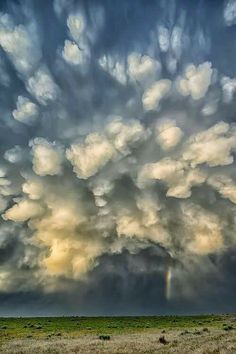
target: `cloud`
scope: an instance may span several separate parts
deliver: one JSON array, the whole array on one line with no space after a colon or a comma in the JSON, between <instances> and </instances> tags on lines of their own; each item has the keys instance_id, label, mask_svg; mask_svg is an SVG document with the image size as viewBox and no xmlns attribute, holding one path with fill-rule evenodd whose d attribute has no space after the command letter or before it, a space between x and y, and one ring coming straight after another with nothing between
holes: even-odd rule
<instances>
[{"instance_id":1,"label":"cloud","mask_svg":"<svg viewBox=\"0 0 236 354\"><path fill-rule=\"evenodd\" d=\"M222 76L221 82L223 98L223 100L225 103L229 103L233 100L235 92L236 92L236 79L232 79L228 77L224 76L223 78Z\"/></svg>"},{"instance_id":2,"label":"cloud","mask_svg":"<svg viewBox=\"0 0 236 354\"><path fill-rule=\"evenodd\" d=\"M86 138L84 144L73 144L70 148L66 150L66 156L68 160L72 163L74 171L79 178L86 179L92 176L98 172L100 168L101 168L113 157L114 153L114 149L111 143L103 136L96 133L90 133Z\"/></svg>"},{"instance_id":3,"label":"cloud","mask_svg":"<svg viewBox=\"0 0 236 354\"><path fill-rule=\"evenodd\" d=\"M84 62L83 52L80 50L76 43L71 42L73 41L66 40L64 44L64 48L62 54L63 58L69 63L75 65L83 64Z\"/></svg>"},{"instance_id":4,"label":"cloud","mask_svg":"<svg viewBox=\"0 0 236 354\"><path fill-rule=\"evenodd\" d=\"M144 84L149 84L147 83L153 82L160 73L161 69L161 64L156 60L146 55L142 55L138 53L132 52L128 57L128 72L130 77L134 80Z\"/></svg>"},{"instance_id":5,"label":"cloud","mask_svg":"<svg viewBox=\"0 0 236 354\"><path fill-rule=\"evenodd\" d=\"M146 138L147 134L140 122L133 120L127 123L123 122L121 117L116 117L107 125L106 129L106 133L109 138L116 149L123 154L126 155L130 152L130 148Z\"/></svg>"},{"instance_id":6,"label":"cloud","mask_svg":"<svg viewBox=\"0 0 236 354\"><path fill-rule=\"evenodd\" d=\"M228 0L224 8L223 14L225 23L227 26L231 26L235 24L236 22L236 1L234 0Z\"/></svg>"},{"instance_id":7,"label":"cloud","mask_svg":"<svg viewBox=\"0 0 236 354\"><path fill-rule=\"evenodd\" d=\"M198 206L193 204L183 204L182 207L183 218L185 222L185 232L190 233L186 235L189 240L187 246L188 251L194 254L202 255L221 251L224 247L223 239L220 222L217 217L213 214L202 209ZM194 237L189 238L190 234Z\"/></svg>"},{"instance_id":8,"label":"cloud","mask_svg":"<svg viewBox=\"0 0 236 354\"><path fill-rule=\"evenodd\" d=\"M37 200L41 198L43 196L44 192L44 187L42 182L41 181L41 180L34 178L30 178L32 179L28 179L22 186L22 191L26 194L27 194L29 199L33 200Z\"/></svg>"},{"instance_id":9,"label":"cloud","mask_svg":"<svg viewBox=\"0 0 236 354\"><path fill-rule=\"evenodd\" d=\"M22 123L31 125L37 118L39 114L39 113L37 105L32 102L27 98L22 96L18 96L17 103L16 102L17 109L14 110L12 114L13 114L14 119L15 119Z\"/></svg>"},{"instance_id":10,"label":"cloud","mask_svg":"<svg viewBox=\"0 0 236 354\"><path fill-rule=\"evenodd\" d=\"M85 22L84 17L80 14L70 14L68 17L67 21L67 25L71 35L74 40L79 43L84 30L85 30Z\"/></svg>"},{"instance_id":11,"label":"cloud","mask_svg":"<svg viewBox=\"0 0 236 354\"><path fill-rule=\"evenodd\" d=\"M157 126L157 137L156 139L159 144L163 150L167 150L171 149L177 145L181 140L183 136L183 134L182 130L178 127L177 127L175 122L173 121L166 121Z\"/></svg>"},{"instance_id":12,"label":"cloud","mask_svg":"<svg viewBox=\"0 0 236 354\"><path fill-rule=\"evenodd\" d=\"M47 68L43 67L41 67L35 72L33 76L28 79L27 86L28 90L38 101L40 103L43 105L47 105L50 101L55 101L58 95L58 88L53 79L50 73Z\"/></svg>"},{"instance_id":13,"label":"cloud","mask_svg":"<svg viewBox=\"0 0 236 354\"><path fill-rule=\"evenodd\" d=\"M102 69L103 69L107 72L116 80L121 84L124 85L127 83L127 77L128 79L127 71L125 65L126 64L118 59L114 58L111 56L102 56L98 61L98 62Z\"/></svg>"},{"instance_id":14,"label":"cloud","mask_svg":"<svg viewBox=\"0 0 236 354\"><path fill-rule=\"evenodd\" d=\"M213 70L210 62L206 62L197 66L192 64L187 66L185 70L184 77L179 79L177 82L177 89L181 95L186 96L190 96L195 100L199 100L205 96L211 83L211 81Z\"/></svg>"},{"instance_id":15,"label":"cloud","mask_svg":"<svg viewBox=\"0 0 236 354\"><path fill-rule=\"evenodd\" d=\"M235 264L236 199L235 194L235 77L233 38L234 26L226 28L218 18L219 7L212 7L206 0L200 10L201 24L192 15L199 10L194 2L154 2L148 7L142 1L115 4L98 0L94 2L54 0L52 7L38 1L13 3L9 0L8 14L0 14L0 115L1 119L0 208L2 219L0 226L0 312L13 310L13 304L31 313L31 304L37 301L45 312L50 310L44 306L50 302L56 311L73 311L81 307L86 314L95 310L117 313L122 310L152 313L159 308L193 312L197 305L206 312L214 305L216 310L223 308L212 300L218 292L235 309L234 295L236 286L233 271ZM51 26L41 15L46 10ZM135 15L129 21L129 14Z\"/></svg>"},{"instance_id":16,"label":"cloud","mask_svg":"<svg viewBox=\"0 0 236 354\"><path fill-rule=\"evenodd\" d=\"M170 37L169 30L164 26L159 26L158 31L158 35L159 45L162 52L167 52L169 48L170 42Z\"/></svg>"},{"instance_id":17,"label":"cloud","mask_svg":"<svg viewBox=\"0 0 236 354\"><path fill-rule=\"evenodd\" d=\"M151 87L147 88L144 93L142 99L143 106L145 110L153 110L158 109L160 103L163 98L170 92L171 86L171 81L167 79L163 79L158 81L151 85Z\"/></svg>"},{"instance_id":18,"label":"cloud","mask_svg":"<svg viewBox=\"0 0 236 354\"><path fill-rule=\"evenodd\" d=\"M51 143L46 140L42 138L36 138L29 143L32 148L33 162L33 169L36 174L41 176L52 175L50 176L61 174L62 172L62 164L64 159L63 150L60 145L54 144L56 143Z\"/></svg>"},{"instance_id":19,"label":"cloud","mask_svg":"<svg viewBox=\"0 0 236 354\"><path fill-rule=\"evenodd\" d=\"M37 33L35 22L29 23L27 27L20 25L16 26L11 16L7 14L1 14L0 19L0 44L11 60L18 72L23 75L29 75L37 66L41 58L41 52L39 44L39 39Z\"/></svg>"},{"instance_id":20,"label":"cloud","mask_svg":"<svg viewBox=\"0 0 236 354\"><path fill-rule=\"evenodd\" d=\"M208 178L207 183L217 191L218 191L223 198L226 198L230 200L231 202L236 204L236 184L229 176L221 174L217 174L219 175L214 175Z\"/></svg>"},{"instance_id":21,"label":"cloud","mask_svg":"<svg viewBox=\"0 0 236 354\"><path fill-rule=\"evenodd\" d=\"M190 137L186 145L185 150L183 153L183 160L190 162L192 166L200 165L205 163L211 167L216 166L221 166L228 165L233 163L233 156L230 152L236 147L235 138L235 133L233 130L231 134L229 123L220 122L215 125L207 130L199 133Z\"/></svg>"},{"instance_id":22,"label":"cloud","mask_svg":"<svg viewBox=\"0 0 236 354\"><path fill-rule=\"evenodd\" d=\"M5 220L11 220L17 222L23 222L28 220L39 216L43 213L43 209L41 205L39 204L34 202L26 199L22 199L5 212L4 216L3 214Z\"/></svg>"},{"instance_id":23,"label":"cloud","mask_svg":"<svg viewBox=\"0 0 236 354\"><path fill-rule=\"evenodd\" d=\"M167 158L154 163L150 163L143 166L139 173L137 181L139 188L145 188L145 186L156 180L163 182L168 188L166 194L167 197L183 198L187 198L191 196L191 187L199 185L204 184L206 177L204 173L198 169L192 169L184 162L180 160L174 160Z\"/></svg>"},{"instance_id":24,"label":"cloud","mask_svg":"<svg viewBox=\"0 0 236 354\"><path fill-rule=\"evenodd\" d=\"M12 148L8 150L4 153L4 159L5 159L9 162L13 164L18 163L22 161L24 157L24 152L22 148L18 145L17 145Z\"/></svg>"}]
</instances>

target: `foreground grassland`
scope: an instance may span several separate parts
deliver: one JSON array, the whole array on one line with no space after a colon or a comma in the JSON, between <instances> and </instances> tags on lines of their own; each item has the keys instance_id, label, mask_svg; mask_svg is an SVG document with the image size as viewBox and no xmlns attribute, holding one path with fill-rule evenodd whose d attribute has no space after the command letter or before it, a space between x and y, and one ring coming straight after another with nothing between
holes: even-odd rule
<instances>
[{"instance_id":1,"label":"foreground grassland","mask_svg":"<svg viewBox=\"0 0 236 354\"><path fill-rule=\"evenodd\" d=\"M0 353L16 353L21 354L40 353L79 353L83 354L94 353L120 354L145 353L203 353L207 354L226 353L236 354L236 315L208 315L204 316L192 316L128 317L71 317L49 318L0 318ZM160 342L160 337L164 337L164 344Z\"/></svg>"}]
</instances>

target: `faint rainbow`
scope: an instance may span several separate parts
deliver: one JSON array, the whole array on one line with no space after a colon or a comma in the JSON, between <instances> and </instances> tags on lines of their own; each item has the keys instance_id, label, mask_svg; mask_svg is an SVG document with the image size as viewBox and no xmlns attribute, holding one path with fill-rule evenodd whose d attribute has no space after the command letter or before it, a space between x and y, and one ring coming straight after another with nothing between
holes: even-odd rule
<instances>
[{"instance_id":1,"label":"faint rainbow","mask_svg":"<svg viewBox=\"0 0 236 354\"><path fill-rule=\"evenodd\" d=\"M171 267L169 267L166 272L165 276L166 288L165 290L166 294L166 298L168 301L171 297L171 285L172 275L172 271Z\"/></svg>"}]
</instances>

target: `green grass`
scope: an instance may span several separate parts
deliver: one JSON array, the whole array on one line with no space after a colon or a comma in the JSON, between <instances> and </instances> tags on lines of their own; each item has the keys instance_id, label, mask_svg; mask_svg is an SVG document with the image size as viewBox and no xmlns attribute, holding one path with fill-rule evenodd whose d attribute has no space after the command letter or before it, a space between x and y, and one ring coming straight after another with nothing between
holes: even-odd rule
<instances>
[{"instance_id":1,"label":"green grass","mask_svg":"<svg viewBox=\"0 0 236 354\"><path fill-rule=\"evenodd\" d=\"M96 335L112 335L126 333L134 333L146 331L167 330L174 329L209 328L223 328L226 326L231 326L236 328L236 315L205 315L203 316L161 316L139 317L62 317L6 318L0 318L0 341L22 338L40 338L65 337L69 337L74 338L83 335L91 334Z\"/></svg>"}]
</instances>

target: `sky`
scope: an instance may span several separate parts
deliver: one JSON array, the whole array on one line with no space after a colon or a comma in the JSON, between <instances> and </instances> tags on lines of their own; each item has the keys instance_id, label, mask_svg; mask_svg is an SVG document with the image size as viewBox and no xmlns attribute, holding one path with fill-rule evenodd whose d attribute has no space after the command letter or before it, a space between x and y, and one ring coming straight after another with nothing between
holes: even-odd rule
<instances>
[{"instance_id":1,"label":"sky","mask_svg":"<svg viewBox=\"0 0 236 354\"><path fill-rule=\"evenodd\" d=\"M236 287L236 168L235 163L236 141L236 0L201 0L197 1L177 0L47 0L1 0L0 5L0 291L0 316L62 315L149 315L211 313L236 311L235 297Z\"/></svg>"}]
</instances>

